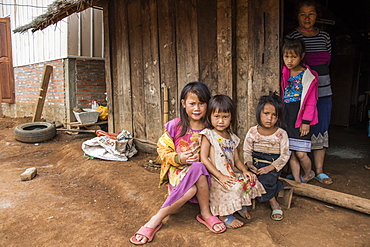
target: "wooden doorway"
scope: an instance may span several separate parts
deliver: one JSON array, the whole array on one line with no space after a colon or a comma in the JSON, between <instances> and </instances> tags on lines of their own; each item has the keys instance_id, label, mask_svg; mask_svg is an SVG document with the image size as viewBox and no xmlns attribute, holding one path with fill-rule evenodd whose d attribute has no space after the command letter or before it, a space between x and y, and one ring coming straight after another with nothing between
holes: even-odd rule
<instances>
[{"instance_id":1,"label":"wooden doorway","mask_svg":"<svg viewBox=\"0 0 370 247\"><path fill-rule=\"evenodd\" d=\"M0 18L0 103L15 103L14 80L14 75L12 59L11 41L10 24L10 18Z\"/></svg>"}]
</instances>

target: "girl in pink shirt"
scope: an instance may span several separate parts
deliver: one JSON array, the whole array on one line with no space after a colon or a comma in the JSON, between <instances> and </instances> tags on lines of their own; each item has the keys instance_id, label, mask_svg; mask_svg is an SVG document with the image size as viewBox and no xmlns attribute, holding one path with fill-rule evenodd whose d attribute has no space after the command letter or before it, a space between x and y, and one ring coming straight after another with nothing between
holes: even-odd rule
<instances>
[{"instance_id":1,"label":"girl in pink shirt","mask_svg":"<svg viewBox=\"0 0 370 247\"><path fill-rule=\"evenodd\" d=\"M310 126L315 125L318 121L318 115L316 106L318 97L318 77L317 73L304 64L303 60L305 56L305 46L302 39L293 39L287 38L283 46L282 50L284 65L282 72L281 88L282 92L282 98L285 104L285 116L286 128L289 138L289 147L292 152L289 162L292 172L292 176L286 177L296 181L305 183L314 178L315 174L311 169L312 165L311 161L307 154L311 149L311 137L312 135ZM300 168L303 167L303 175L301 175Z\"/></svg>"}]
</instances>

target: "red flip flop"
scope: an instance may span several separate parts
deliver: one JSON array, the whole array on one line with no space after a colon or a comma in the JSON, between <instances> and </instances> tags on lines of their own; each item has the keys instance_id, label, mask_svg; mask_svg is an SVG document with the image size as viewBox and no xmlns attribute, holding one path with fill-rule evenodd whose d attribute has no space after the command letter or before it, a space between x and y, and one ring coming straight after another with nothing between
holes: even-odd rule
<instances>
[{"instance_id":1,"label":"red flip flop","mask_svg":"<svg viewBox=\"0 0 370 247\"><path fill-rule=\"evenodd\" d=\"M221 233L225 231L226 231L226 227L224 230L218 232L213 229L214 225L218 224L219 223L223 223L220 219L215 216L211 216L205 220L204 221L201 214L198 214L196 218L200 223L205 225L208 229L215 233Z\"/></svg>"},{"instance_id":2,"label":"red flip flop","mask_svg":"<svg viewBox=\"0 0 370 247\"><path fill-rule=\"evenodd\" d=\"M134 244L139 245L145 244L151 242L156 232L161 228L163 224L161 222L155 229L153 228L143 226L130 238L130 242ZM146 237L147 238L147 242L143 243L144 242L139 241L136 239L136 235L141 235Z\"/></svg>"}]
</instances>

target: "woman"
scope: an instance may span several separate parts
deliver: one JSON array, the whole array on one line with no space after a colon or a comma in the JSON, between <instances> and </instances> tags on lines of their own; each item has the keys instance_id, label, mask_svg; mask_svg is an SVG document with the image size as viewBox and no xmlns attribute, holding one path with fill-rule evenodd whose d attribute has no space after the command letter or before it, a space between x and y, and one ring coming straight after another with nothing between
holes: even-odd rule
<instances>
[{"instance_id":1,"label":"woman","mask_svg":"<svg viewBox=\"0 0 370 247\"><path fill-rule=\"evenodd\" d=\"M319 29L314 26L317 18L319 6L317 2L313 0L304 0L297 3L296 10L296 14L299 26L294 31L286 36L290 38L301 38L304 40L306 48L306 61L309 66L319 74L319 84L317 108L318 108L319 120L318 124L312 126L312 130L313 134L311 139L312 143L312 150L316 173L315 179L324 184L332 184L333 180L329 176L324 173L323 168L326 150L329 146L329 141L328 130L330 122L332 106L332 94L330 77L329 72L329 66L331 58L331 43L329 34Z\"/></svg>"}]
</instances>

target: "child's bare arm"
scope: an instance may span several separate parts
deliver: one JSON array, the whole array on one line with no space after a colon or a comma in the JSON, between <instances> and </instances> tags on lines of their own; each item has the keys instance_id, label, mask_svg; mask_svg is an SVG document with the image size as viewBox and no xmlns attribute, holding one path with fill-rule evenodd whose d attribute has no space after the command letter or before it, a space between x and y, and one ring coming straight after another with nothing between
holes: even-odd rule
<instances>
[{"instance_id":1,"label":"child's bare arm","mask_svg":"<svg viewBox=\"0 0 370 247\"><path fill-rule=\"evenodd\" d=\"M254 182L256 179L256 175L249 171L248 171L247 167L243 164L239 157L237 150L236 149L234 156L235 166L242 172L245 179L250 178L250 181Z\"/></svg>"},{"instance_id":2,"label":"child's bare arm","mask_svg":"<svg viewBox=\"0 0 370 247\"><path fill-rule=\"evenodd\" d=\"M230 177L223 175L215 166L209 159L209 157L211 145L208 139L204 137L203 136L202 141L200 155L200 159L202 163L206 166L207 170L215 177L216 177L219 182L225 187L230 186L235 183L234 179Z\"/></svg>"},{"instance_id":3,"label":"child's bare arm","mask_svg":"<svg viewBox=\"0 0 370 247\"><path fill-rule=\"evenodd\" d=\"M242 172L248 171L247 167L244 165L240 159L239 155L237 150L235 150L234 158L235 166Z\"/></svg>"}]
</instances>

